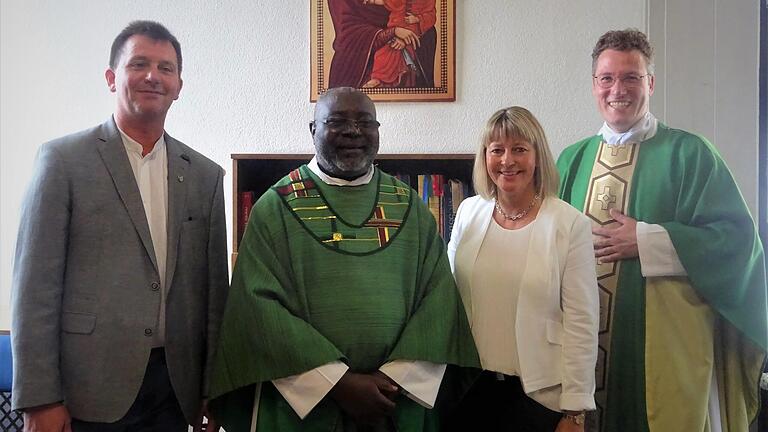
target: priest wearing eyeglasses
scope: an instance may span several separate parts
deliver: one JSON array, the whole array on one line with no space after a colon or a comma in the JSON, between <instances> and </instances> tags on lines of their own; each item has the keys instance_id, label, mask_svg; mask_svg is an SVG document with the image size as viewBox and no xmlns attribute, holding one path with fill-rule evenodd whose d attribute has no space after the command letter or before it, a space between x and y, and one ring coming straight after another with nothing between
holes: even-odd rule
<instances>
[{"instance_id":1,"label":"priest wearing eyeglasses","mask_svg":"<svg viewBox=\"0 0 768 432\"><path fill-rule=\"evenodd\" d=\"M716 149L705 138L660 123L649 110L649 101L654 89L652 49L645 34L637 30L609 31L599 39L593 51L592 91L604 122L597 134L567 147L558 160L561 198L582 210L592 219L598 281L601 293L601 316L596 388L597 413L588 417L589 430L616 431L747 431L759 408L757 382L768 345L766 289L764 253L750 213L732 176Z\"/></svg>"},{"instance_id":2,"label":"priest wearing eyeglasses","mask_svg":"<svg viewBox=\"0 0 768 432\"><path fill-rule=\"evenodd\" d=\"M373 102L364 94L352 88L329 89L318 101L310 128L317 154L311 161L288 174L263 195L254 206L238 254L212 381L212 406L227 431L433 431L439 428L433 407L447 364L479 367L479 362L461 301L452 276L444 246L430 212L409 187L372 165L379 147L379 127Z\"/></svg>"}]
</instances>

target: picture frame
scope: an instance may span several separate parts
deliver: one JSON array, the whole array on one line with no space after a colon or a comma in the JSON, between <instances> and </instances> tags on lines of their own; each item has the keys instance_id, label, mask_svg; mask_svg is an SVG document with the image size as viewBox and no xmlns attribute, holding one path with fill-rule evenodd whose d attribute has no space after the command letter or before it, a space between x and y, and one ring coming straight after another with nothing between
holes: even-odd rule
<instances>
[{"instance_id":1,"label":"picture frame","mask_svg":"<svg viewBox=\"0 0 768 432\"><path fill-rule=\"evenodd\" d=\"M387 101L408 102L455 101L455 0L311 0L310 14L311 52L310 101L315 102L319 96L330 88L344 86L357 88L369 95L373 101Z\"/></svg>"}]
</instances>

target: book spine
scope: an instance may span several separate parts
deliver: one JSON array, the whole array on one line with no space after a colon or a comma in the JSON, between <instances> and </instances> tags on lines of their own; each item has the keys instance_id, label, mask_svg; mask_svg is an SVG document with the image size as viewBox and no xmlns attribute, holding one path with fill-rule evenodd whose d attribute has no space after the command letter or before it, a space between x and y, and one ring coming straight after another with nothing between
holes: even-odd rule
<instances>
[{"instance_id":1,"label":"book spine","mask_svg":"<svg viewBox=\"0 0 768 432\"><path fill-rule=\"evenodd\" d=\"M444 183L443 188L443 199L442 212L444 216L443 231L444 233L443 238L447 244L450 240L453 223L455 217L455 213L453 211L452 197L450 181Z\"/></svg>"},{"instance_id":2,"label":"book spine","mask_svg":"<svg viewBox=\"0 0 768 432\"><path fill-rule=\"evenodd\" d=\"M252 207L254 203L254 192L248 191L239 193L238 226L238 235L240 239L241 239L245 232L250 215Z\"/></svg>"},{"instance_id":3,"label":"book spine","mask_svg":"<svg viewBox=\"0 0 768 432\"><path fill-rule=\"evenodd\" d=\"M425 192L425 188L424 185L426 180L426 176L420 174L418 175L417 176L417 189L419 197L423 202L427 202L427 201L424 196Z\"/></svg>"}]
</instances>

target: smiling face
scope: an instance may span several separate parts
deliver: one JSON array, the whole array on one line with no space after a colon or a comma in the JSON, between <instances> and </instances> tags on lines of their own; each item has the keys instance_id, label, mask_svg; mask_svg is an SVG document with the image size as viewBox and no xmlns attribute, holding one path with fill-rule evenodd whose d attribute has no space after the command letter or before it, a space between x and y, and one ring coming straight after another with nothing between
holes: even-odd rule
<instances>
[{"instance_id":1,"label":"smiling face","mask_svg":"<svg viewBox=\"0 0 768 432\"><path fill-rule=\"evenodd\" d=\"M637 50L623 51L608 49L601 53L595 64L594 76L599 76L609 75L615 78L615 83L609 88L602 88L597 83L597 79L593 79L592 91L601 115L607 124L616 132L626 132L644 116L649 111L649 101L654 89L654 75L649 75L646 61L641 52ZM633 76L642 76L637 86L627 85L621 78L635 75Z\"/></svg>"},{"instance_id":2,"label":"smiling face","mask_svg":"<svg viewBox=\"0 0 768 432\"><path fill-rule=\"evenodd\" d=\"M366 95L354 89L336 88L328 91L316 104L314 121L309 125L316 150L316 156L319 166L327 173L337 178L353 179L364 175L369 169L378 151L379 145L378 123L376 123L376 113L374 104Z\"/></svg>"},{"instance_id":3,"label":"smiling face","mask_svg":"<svg viewBox=\"0 0 768 432\"><path fill-rule=\"evenodd\" d=\"M499 198L505 195L516 198L534 195L536 190L535 180L536 162L536 152L534 146L521 137L512 137L504 140L493 141L487 146L485 154L487 171L490 178L496 187L496 193Z\"/></svg>"},{"instance_id":4,"label":"smiling face","mask_svg":"<svg viewBox=\"0 0 768 432\"><path fill-rule=\"evenodd\" d=\"M126 41L116 66L107 70L105 75L110 91L116 93L117 99L116 117L125 121L163 121L172 102L178 98L182 85L175 50L170 42L163 40L157 40L141 35L133 35Z\"/></svg>"}]
</instances>

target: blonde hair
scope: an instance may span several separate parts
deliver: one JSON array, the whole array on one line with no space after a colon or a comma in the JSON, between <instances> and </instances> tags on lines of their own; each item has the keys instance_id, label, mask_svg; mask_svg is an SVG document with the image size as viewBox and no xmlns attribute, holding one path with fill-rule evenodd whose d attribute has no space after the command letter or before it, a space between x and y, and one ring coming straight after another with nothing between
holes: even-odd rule
<instances>
[{"instance_id":1,"label":"blonde hair","mask_svg":"<svg viewBox=\"0 0 768 432\"><path fill-rule=\"evenodd\" d=\"M515 106L499 110L493 114L487 123L475 156L473 171L474 190L485 199L493 199L496 195L496 187L488 173L486 162L486 149L493 142L502 142L514 138L522 138L535 148L535 156L536 168L534 174L534 185L543 198L556 195L559 187L559 176L545 134L541 125L531 112L522 107Z\"/></svg>"}]
</instances>

